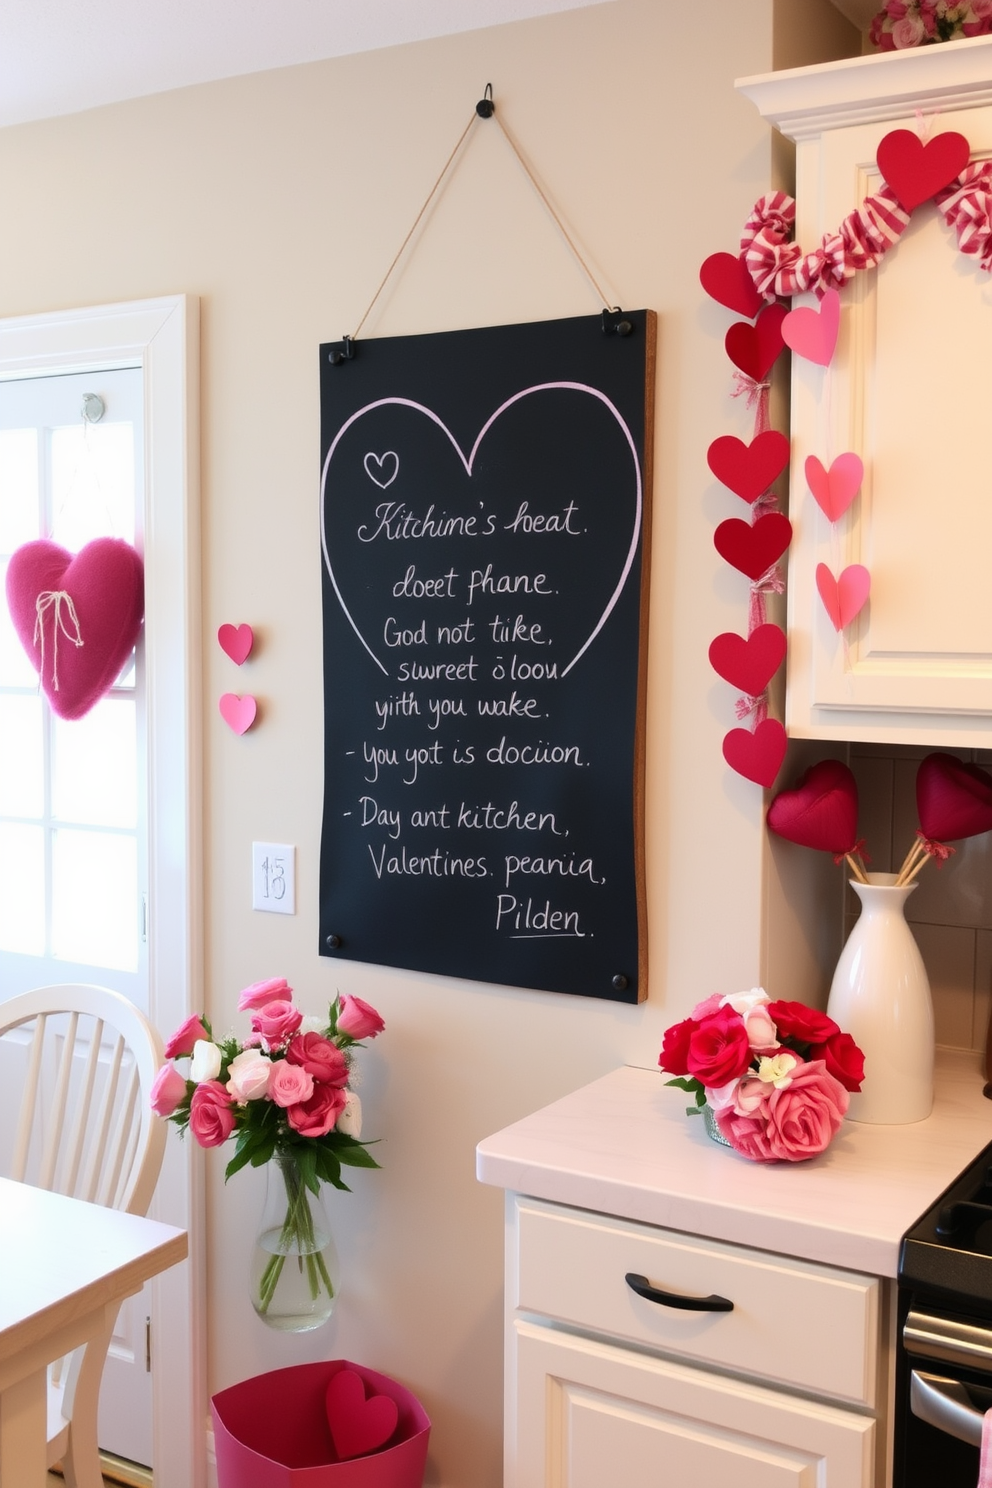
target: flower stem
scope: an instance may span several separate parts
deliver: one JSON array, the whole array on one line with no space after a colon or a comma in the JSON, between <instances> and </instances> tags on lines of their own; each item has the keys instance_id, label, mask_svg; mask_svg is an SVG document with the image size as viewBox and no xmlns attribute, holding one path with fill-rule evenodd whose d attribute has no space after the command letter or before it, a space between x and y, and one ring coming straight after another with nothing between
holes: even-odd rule
<instances>
[{"instance_id":1,"label":"flower stem","mask_svg":"<svg viewBox=\"0 0 992 1488\"><path fill-rule=\"evenodd\" d=\"M286 1188L287 1206L279 1237L278 1252L270 1257L259 1280L257 1311L263 1315L268 1311L276 1292L288 1256L295 1253L300 1274L306 1265L307 1280L311 1301L316 1302L323 1286L329 1299L334 1297L334 1288L316 1237L307 1189L296 1163L289 1156L276 1159Z\"/></svg>"}]
</instances>

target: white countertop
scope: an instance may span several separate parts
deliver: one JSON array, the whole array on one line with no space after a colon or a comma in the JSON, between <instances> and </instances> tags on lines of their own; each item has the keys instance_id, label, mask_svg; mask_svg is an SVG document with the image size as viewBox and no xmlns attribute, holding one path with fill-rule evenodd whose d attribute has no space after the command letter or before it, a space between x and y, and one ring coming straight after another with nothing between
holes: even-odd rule
<instances>
[{"instance_id":1,"label":"white countertop","mask_svg":"<svg viewBox=\"0 0 992 1488\"><path fill-rule=\"evenodd\" d=\"M934 1109L927 1121L903 1126L880 1126L846 1121L828 1151L802 1163L757 1164L709 1140L700 1118L686 1116L686 1093L666 1085L662 1072L625 1066L482 1141L477 1148L477 1176L485 1183L556 1202L889 1277L896 1276L900 1238L992 1138L992 1102L983 1098L978 1055L939 1049Z\"/></svg>"}]
</instances>

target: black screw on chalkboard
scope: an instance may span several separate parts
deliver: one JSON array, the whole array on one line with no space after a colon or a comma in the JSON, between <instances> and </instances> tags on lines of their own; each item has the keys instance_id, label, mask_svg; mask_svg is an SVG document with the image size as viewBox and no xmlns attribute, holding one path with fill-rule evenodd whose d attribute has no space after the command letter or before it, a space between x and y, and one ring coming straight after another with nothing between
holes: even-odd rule
<instances>
[{"instance_id":1,"label":"black screw on chalkboard","mask_svg":"<svg viewBox=\"0 0 992 1488\"><path fill-rule=\"evenodd\" d=\"M326 937L326 944L330 949L335 950L341 948L342 944L342 938L336 934L332 934Z\"/></svg>"},{"instance_id":2,"label":"black screw on chalkboard","mask_svg":"<svg viewBox=\"0 0 992 1488\"><path fill-rule=\"evenodd\" d=\"M631 320L626 317L620 306L602 311L602 327L604 334L615 334L625 338L634 332L634 326Z\"/></svg>"},{"instance_id":3,"label":"black screw on chalkboard","mask_svg":"<svg viewBox=\"0 0 992 1488\"><path fill-rule=\"evenodd\" d=\"M628 979L624 974L619 974L612 977L611 985L615 991L620 992L626 991L629 985Z\"/></svg>"},{"instance_id":4,"label":"black screw on chalkboard","mask_svg":"<svg viewBox=\"0 0 992 1488\"><path fill-rule=\"evenodd\" d=\"M355 355L354 341L352 337L344 336L340 345L335 344L328 353L328 359L331 364L336 366L347 360L353 359Z\"/></svg>"},{"instance_id":5,"label":"black screw on chalkboard","mask_svg":"<svg viewBox=\"0 0 992 1488\"><path fill-rule=\"evenodd\" d=\"M487 119L492 117L495 111L495 106L493 98L493 92L491 83L487 83L485 90L484 97L476 104L476 113L481 118Z\"/></svg>"}]
</instances>

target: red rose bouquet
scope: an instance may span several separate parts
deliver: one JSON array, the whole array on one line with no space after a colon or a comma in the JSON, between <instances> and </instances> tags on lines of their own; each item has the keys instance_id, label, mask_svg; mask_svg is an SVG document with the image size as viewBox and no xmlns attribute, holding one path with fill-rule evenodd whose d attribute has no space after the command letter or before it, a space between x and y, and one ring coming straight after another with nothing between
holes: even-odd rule
<instances>
[{"instance_id":1,"label":"red rose bouquet","mask_svg":"<svg viewBox=\"0 0 992 1488\"><path fill-rule=\"evenodd\" d=\"M340 995L331 1005L326 1019L305 1017L292 1001L292 988L281 978L254 983L240 993L238 1010L251 1012L251 1034L243 1041L233 1037L215 1041L207 1018L193 1014L166 1044L167 1062L158 1073L149 1096L153 1111L191 1133L202 1148L216 1147L233 1137L236 1149L225 1170L225 1181L247 1164L258 1168L275 1157L286 1186L287 1207L277 1247L262 1272L252 1304L263 1318L267 1312L290 1254L306 1267L311 1301L330 1302L335 1292L313 1231L314 1223L307 1190L318 1196L321 1182L346 1190L341 1166L375 1168L379 1166L361 1140L361 1108L358 1095L351 1089L353 1052L364 1038L374 1038L385 1026L379 1014L359 997ZM186 1075L171 1061L190 1059Z\"/></svg>"},{"instance_id":2,"label":"red rose bouquet","mask_svg":"<svg viewBox=\"0 0 992 1488\"><path fill-rule=\"evenodd\" d=\"M666 1030L659 1065L675 1078L666 1082L694 1094L696 1104L686 1109L691 1116L708 1109L724 1142L753 1161L802 1160L824 1151L837 1131L848 1107L849 1092L861 1089L865 1058L853 1039L829 1017L796 1001L770 1001L763 988L726 996L714 995L695 1007L690 1017Z\"/></svg>"}]
</instances>

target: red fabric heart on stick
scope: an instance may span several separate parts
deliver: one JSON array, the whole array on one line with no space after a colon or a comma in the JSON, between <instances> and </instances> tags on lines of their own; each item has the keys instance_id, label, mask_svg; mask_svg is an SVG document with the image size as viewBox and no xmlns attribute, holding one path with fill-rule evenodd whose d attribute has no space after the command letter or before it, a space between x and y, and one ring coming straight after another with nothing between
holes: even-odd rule
<instances>
[{"instance_id":1,"label":"red fabric heart on stick","mask_svg":"<svg viewBox=\"0 0 992 1488\"><path fill-rule=\"evenodd\" d=\"M700 267L699 275L702 286L709 296L726 307L753 320L766 302L758 292L742 259L728 252L719 252L709 256Z\"/></svg>"},{"instance_id":2,"label":"red fabric heart on stick","mask_svg":"<svg viewBox=\"0 0 992 1488\"><path fill-rule=\"evenodd\" d=\"M734 633L723 633L715 638L709 648L709 658L714 670L724 679L750 696L756 697L764 692L785 656L787 644L785 633L779 626L770 623L758 626L746 639Z\"/></svg>"},{"instance_id":3,"label":"red fabric heart on stick","mask_svg":"<svg viewBox=\"0 0 992 1488\"><path fill-rule=\"evenodd\" d=\"M75 556L50 540L41 539L25 544L10 557L6 581L7 600L15 630L39 677L42 689L55 713L63 719L75 720L84 716L116 681L137 640L143 615L143 567L141 558L130 543L104 536L89 543Z\"/></svg>"},{"instance_id":4,"label":"red fabric heart on stick","mask_svg":"<svg viewBox=\"0 0 992 1488\"><path fill-rule=\"evenodd\" d=\"M784 727L777 720L766 719L752 732L742 728L731 730L723 739L723 754L728 765L738 773L758 784L769 788L773 785L784 758L788 742Z\"/></svg>"},{"instance_id":5,"label":"red fabric heart on stick","mask_svg":"<svg viewBox=\"0 0 992 1488\"><path fill-rule=\"evenodd\" d=\"M755 382L763 381L785 346L782 334L782 322L788 312L786 306L776 303L768 306L761 312L753 326L743 322L737 322L728 330L725 340L727 355L737 368Z\"/></svg>"},{"instance_id":6,"label":"red fabric heart on stick","mask_svg":"<svg viewBox=\"0 0 992 1488\"><path fill-rule=\"evenodd\" d=\"M792 535L791 523L782 513L768 513L752 525L740 519L732 518L720 523L714 533L714 545L727 562L757 582L788 548Z\"/></svg>"},{"instance_id":7,"label":"red fabric heart on stick","mask_svg":"<svg viewBox=\"0 0 992 1488\"><path fill-rule=\"evenodd\" d=\"M879 170L907 212L931 198L953 181L970 162L970 144L962 134L952 131L942 132L925 143L911 130L900 129L889 132L879 144L876 159Z\"/></svg>"},{"instance_id":8,"label":"red fabric heart on stick","mask_svg":"<svg viewBox=\"0 0 992 1488\"><path fill-rule=\"evenodd\" d=\"M338 1457L343 1460L369 1455L387 1444L395 1431L398 1420L398 1407L396 1401L385 1395L372 1395L366 1400L364 1381L355 1370L344 1368L333 1375L326 1389L326 1410L331 1435Z\"/></svg>"},{"instance_id":9,"label":"red fabric heart on stick","mask_svg":"<svg viewBox=\"0 0 992 1488\"><path fill-rule=\"evenodd\" d=\"M779 431L769 430L759 434L748 444L733 435L720 436L710 444L707 454L707 462L711 471L716 478L749 504L761 496L788 465L790 449L787 437Z\"/></svg>"},{"instance_id":10,"label":"red fabric heart on stick","mask_svg":"<svg viewBox=\"0 0 992 1488\"><path fill-rule=\"evenodd\" d=\"M917 804L921 828L926 838L938 842L958 840L992 830L992 775L974 764L966 763L946 753L936 752L925 757L919 767L916 784Z\"/></svg>"},{"instance_id":11,"label":"red fabric heart on stick","mask_svg":"<svg viewBox=\"0 0 992 1488\"><path fill-rule=\"evenodd\" d=\"M857 842L858 795L856 781L850 769L839 760L827 759L814 765L803 774L795 788L778 792L768 808L767 819L768 828L787 841L839 856L854 852Z\"/></svg>"}]
</instances>

